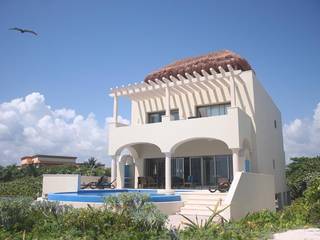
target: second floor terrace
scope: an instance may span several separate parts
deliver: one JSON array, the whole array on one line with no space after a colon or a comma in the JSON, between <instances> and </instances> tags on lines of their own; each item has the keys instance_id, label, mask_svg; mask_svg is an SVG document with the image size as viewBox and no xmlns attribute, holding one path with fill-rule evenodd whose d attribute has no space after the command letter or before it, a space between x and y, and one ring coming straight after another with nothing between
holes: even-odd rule
<instances>
[{"instance_id":1,"label":"second floor terrace","mask_svg":"<svg viewBox=\"0 0 320 240\"><path fill-rule=\"evenodd\" d=\"M117 126L124 126L118 123L118 101L119 97L128 97L131 101L131 126L162 122L193 119L198 118L209 117L227 114L228 108L238 107L250 116L254 116L253 93L253 88L252 83L254 74L247 62L238 56L228 51L224 51L196 58L187 59L168 66L148 75L144 81L126 86L116 87L111 90L110 96L114 98L113 117L113 122Z\"/></svg>"}]
</instances>

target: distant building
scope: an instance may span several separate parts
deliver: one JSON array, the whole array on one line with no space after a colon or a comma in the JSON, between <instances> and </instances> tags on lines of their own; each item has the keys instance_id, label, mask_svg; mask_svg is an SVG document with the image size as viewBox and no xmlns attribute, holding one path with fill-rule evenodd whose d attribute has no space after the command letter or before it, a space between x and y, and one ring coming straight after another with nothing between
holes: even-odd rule
<instances>
[{"instance_id":1,"label":"distant building","mask_svg":"<svg viewBox=\"0 0 320 240\"><path fill-rule=\"evenodd\" d=\"M76 161L77 157L67 156L44 155L35 155L33 156L25 156L21 158L21 166L33 165L38 166L47 166L66 165L76 165Z\"/></svg>"}]
</instances>

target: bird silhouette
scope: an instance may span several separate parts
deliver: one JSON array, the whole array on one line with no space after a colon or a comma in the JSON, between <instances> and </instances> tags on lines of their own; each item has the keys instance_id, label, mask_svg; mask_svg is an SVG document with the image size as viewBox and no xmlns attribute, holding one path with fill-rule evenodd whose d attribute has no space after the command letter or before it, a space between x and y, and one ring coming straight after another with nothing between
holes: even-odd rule
<instances>
[{"instance_id":1,"label":"bird silhouette","mask_svg":"<svg viewBox=\"0 0 320 240\"><path fill-rule=\"evenodd\" d=\"M38 35L35 31L26 29L23 29L15 27L16 28L11 28L8 30L12 30L17 31L21 33L29 33L33 34L37 36Z\"/></svg>"}]
</instances>

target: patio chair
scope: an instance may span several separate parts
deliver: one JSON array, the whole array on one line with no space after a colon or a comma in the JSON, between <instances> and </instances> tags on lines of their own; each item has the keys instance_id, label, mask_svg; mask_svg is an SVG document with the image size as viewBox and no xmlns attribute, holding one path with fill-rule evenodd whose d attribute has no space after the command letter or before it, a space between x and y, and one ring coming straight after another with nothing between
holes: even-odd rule
<instances>
[{"instance_id":1,"label":"patio chair","mask_svg":"<svg viewBox=\"0 0 320 240\"><path fill-rule=\"evenodd\" d=\"M112 189L116 187L113 184L115 183L116 179L115 179L111 182L108 181L108 177L107 176L103 176L99 178L98 181L94 182L92 182L85 184L81 186L81 189L91 188L92 189L101 189L110 188Z\"/></svg>"},{"instance_id":2,"label":"patio chair","mask_svg":"<svg viewBox=\"0 0 320 240\"><path fill-rule=\"evenodd\" d=\"M147 187L151 187L152 189L152 187L157 188L158 186L158 184L152 176L148 176L146 177Z\"/></svg>"},{"instance_id":3,"label":"patio chair","mask_svg":"<svg viewBox=\"0 0 320 240\"><path fill-rule=\"evenodd\" d=\"M185 183L183 178L177 176L173 176L172 179L172 183L174 188L180 188L185 186Z\"/></svg>"},{"instance_id":4,"label":"patio chair","mask_svg":"<svg viewBox=\"0 0 320 240\"><path fill-rule=\"evenodd\" d=\"M187 180L184 184L185 187L189 187L190 188L194 186L194 177L190 175L187 177Z\"/></svg>"},{"instance_id":5,"label":"patio chair","mask_svg":"<svg viewBox=\"0 0 320 240\"><path fill-rule=\"evenodd\" d=\"M218 191L223 193L228 191L231 185L231 184L228 178L223 177L219 177L218 179L217 177L217 184L213 186L210 186L208 190L212 193L216 192L218 189Z\"/></svg>"},{"instance_id":6,"label":"patio chair","mask_svg":"<svg viewBox=\"0 0 320 240\"><path fill-rule=\"evenodd\" d=\"M146 177L138 177L138 188L145 188L147 185L147 181Z\"/></svg>"}]
</instances>

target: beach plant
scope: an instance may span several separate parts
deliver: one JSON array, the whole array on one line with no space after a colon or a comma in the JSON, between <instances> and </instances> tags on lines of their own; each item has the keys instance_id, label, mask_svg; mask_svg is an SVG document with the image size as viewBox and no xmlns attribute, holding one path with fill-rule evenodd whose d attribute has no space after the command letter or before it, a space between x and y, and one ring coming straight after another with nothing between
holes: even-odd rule
<instances>
[{"instance_id":1,"label":"beach plant","mask_svg":"<svg viewBox=\"0 0 320 240\"><path fill-rule=\"evenodd\" d=\"M308 187L314 178L320 177L320 155L315 157L307 157L291 158L291 163L287 165L286 173L287 183L290 190L291 196L293 200L297 198L302 197L304 192Z\"/></svg>"},{"instance_id":2,"label":"beach plant","mask_svg":"<svg viewBox=\"0 0 320 240\"><path fill-rule=\"evenodd\" d=\"M8 230L20 231L21 230L31 230L34 220L30 213L32 212L31 206L32 200L31 198L0 198L0 226L5 229Z\"/></svg>"},{"instance_id":3,"label":"beach plant","mask_svg":"<svg viewBox=\"0 0 320 240\"><path fill-rule=\"evenodd\" d=\"M146 194L138 193L120 193L119 195L107 197L105 200L105 208L122 216L128 219L131 219L135 227L141 230L148 230L153 229L158 231L164 228L167 217L165 214L161 213L159 209L155 205L148 201L150 197Z\"/></svg>"},{"instance_id":4,"label":"beach plant","mask_svg":"<svg viewBox=\"0 0 320 240\"><path fill-rule=\"evenodd\" d=\"M223 225L226 221L227 223L227 219L220 214L225 211L229 206L225 206L225 207L219 210L218 209L221 203L217 202L214 207L213 209L211 208L207 208L213 213L208 217L210 218L203 220L202 218L199 222L198 216L196 214L195 220L193 220L185 215L181 214L180 214L183 218L187 220L186 224L185 222L184 224L189 227L190 230L192 231L196 231L201 229L205 230L211 228L212 228L213 225L219 224Z\"/></svg>"}]
</instances>

